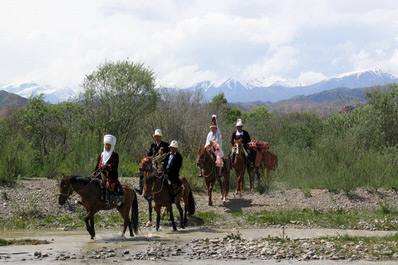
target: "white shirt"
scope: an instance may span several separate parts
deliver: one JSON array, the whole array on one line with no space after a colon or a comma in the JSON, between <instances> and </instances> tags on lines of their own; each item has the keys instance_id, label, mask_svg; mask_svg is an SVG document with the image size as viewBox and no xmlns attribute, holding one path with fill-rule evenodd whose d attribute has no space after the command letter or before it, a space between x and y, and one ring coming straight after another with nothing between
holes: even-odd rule
<instances>
[{"instance_id":1,"label":"white shirt","mask_svg":"<svg viewBox=\"0 0 398 265\"><path fill-rule=\"evenodd\" d=\"M210 141L216 141L219 146L219 151L220 151L222 156L224 156L224 154L222 150L222 137L221 133L218 133L218 132L214 135L212 131L210 131L207 136L206 142L205 145L206 146L210 145Z\"/></svg>"},{"instance_id":2,"label":"white shirt","mask_svg":"<svg viewBox=\"0 0 398 265\"><path fill-rule=\"evenodd\" d=\"M171 153L170 151L170 154L166 168L167 169L170 167L171 163L174 158L176 154L177 153Z\"/></svg>"}]
</instances>

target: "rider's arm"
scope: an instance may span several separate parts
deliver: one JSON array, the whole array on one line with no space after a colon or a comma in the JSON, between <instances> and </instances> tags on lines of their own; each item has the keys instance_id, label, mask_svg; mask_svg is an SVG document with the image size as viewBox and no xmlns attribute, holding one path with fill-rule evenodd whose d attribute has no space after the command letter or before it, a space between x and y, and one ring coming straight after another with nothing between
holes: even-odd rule
<instances>
[{"instance_id":1,"label":"rider's arm","mask_svg":"<svg viewBox=\"0 0 398 265\"><path fill-rule=\"evenodd\" d=\"M113 157L109 164L106 165L106 169L108 172L117 171L118 168L119 158L117 153L115 153L114 152Z\"/></svg>"},{"instance_id":2,"label":"rider's arm","mask_svg":"<svg viewBox=\"0 0 398 265\"><path fill-rule=\"evenodd\" d=\"M230 142L233 147L234 144L235 134L235 130L232 134L231 141Z\"/></svg>"}]
</instances>

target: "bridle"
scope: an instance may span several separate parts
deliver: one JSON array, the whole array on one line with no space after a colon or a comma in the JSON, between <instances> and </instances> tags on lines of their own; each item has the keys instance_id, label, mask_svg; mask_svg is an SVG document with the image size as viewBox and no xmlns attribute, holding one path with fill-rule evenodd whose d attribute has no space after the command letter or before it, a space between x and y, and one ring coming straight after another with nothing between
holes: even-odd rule
<instances>
[{"instance_id":1,"label":"bridle","mask_svg":"<svg viewBox=\"0 0 398 265\"><path fill-rule=\"evenodd\" d=\"M206 150L205 148L201 148L198 152L199 156L196 160L197 165L201 165L198 167L203 171L204 157L206 156L206 154L210 156ZM212 160L211 166L212 165L211 169L209 174L204 174L204 171L203 173L203 177L206 178L207 178L213 174L213 172L215 172L215 164ZM200 150L200 155L199 153Z\"/></svg>"},{"instance_id":2,"label":"bridle","mask_svg":"<svg viewBox=\"0 0 398 265\"><path fill-rule=\"evenodd\" d=\"M158 176L154 175L152 175L153 177L161 180L162 182L160 189L158 191L154 191L155 186L153 183L152 187L150 196L151 195L156 194L161 192L163 190L165 179L163 178L164 174L162 171L162 175Z\"/></svg>"}]
</instances>

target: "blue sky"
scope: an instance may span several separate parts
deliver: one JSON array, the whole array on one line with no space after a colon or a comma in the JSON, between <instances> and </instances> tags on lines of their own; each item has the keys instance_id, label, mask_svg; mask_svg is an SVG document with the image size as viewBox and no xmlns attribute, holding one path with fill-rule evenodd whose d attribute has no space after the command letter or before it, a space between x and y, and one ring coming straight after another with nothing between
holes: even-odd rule
<instances>
[{"instance_id":1,"label":"blue sky","mask_svg":"<svg viewBox=\"0 0 398 265\"><path fill-rule=\"evenodd\" d=\"M353 0L349 1L333 0L303 0L299 1L279 0L219 0L177 1L157 0L110 0L60 1L56 0L12 1L0 0L0 84L34 82L60 87L75 87L81 84L85 75L95 70L98 65L106 60L122 60L128 58L136 62L141 62L153 69L156 74L158 84L165 86L170 85L187 86L203 80L221 81L229 77L242 80L272 75L295 80L309 84L340 73L377 67L398 75L398 4L395 0L385 1Z\"/></svg>"}]
</instances>

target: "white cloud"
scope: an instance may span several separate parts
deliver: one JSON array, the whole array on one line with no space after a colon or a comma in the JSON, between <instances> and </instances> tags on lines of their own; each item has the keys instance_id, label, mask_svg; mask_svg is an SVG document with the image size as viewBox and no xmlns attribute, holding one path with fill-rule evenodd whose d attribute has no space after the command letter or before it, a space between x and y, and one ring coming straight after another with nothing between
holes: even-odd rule
<instances>
[{"instance_id":1,"label":"white cloud","mask_svg":"<svg viewBox=\"0 0 398 265\"><path fill-rule=\"evenodd\" d=\"M218 79L217 74L212 71L203 71L199 70L197 65L190 65L186 66L180 67L168 73L158 80L159 82L159 86L165 87L169 87L184 88L196 83L206 80L217 81Z\"/></svg>"},{"instance_id":2,"label":"white cloud","mask_svg":"<svg viewBox=\"0 0 398 265\"><path fill-rule=\"evenodd\" d=\"M286 0L282 1L266 0L195 0L191 1L175 0L134 1L124 0L91 0L83 1L20 0L16 1L3 1L0 13L0 83L11 83L23 81L31 81L59 86L77 86L82 82L85 75L92 72L104 60L119 60L129 58L149 66L154 70L160 82L179 84L195 83L199 79L218 79L225 76L248 79L271 74L288 78L316 79L323 75L331 75L363 68L383 67L398 71L397 58L398 7L394 1L360 1L310 0L302 1Z\"/></svg>"},{"instance_id":3,"label":"white cloud","mask_svg":"<svg viewBox=\"0 0 398 265\"><path fill-rule=\"evenodd\" d=\"M396 66L398 66L398 50L396 49L395 48L394 52L391 57L389 61L390 61L390 63Z\"/></svg>"},{"instance_id":4,"label":"white cloud","mask_svg":"<svg viewBox=\"0 0 398 265\"><path fill-rule=\"evenodd\" d=\"M260 77L263 77L267 75L278 75L283 76L289 73L290 70L298 65L298 57L299 53L298 49L293 47L287 46L280 48L274 53L269 56L264 57L258 64L249 65L243 72L243 79L252 79Z\"/></svg>"}]
</instances>

